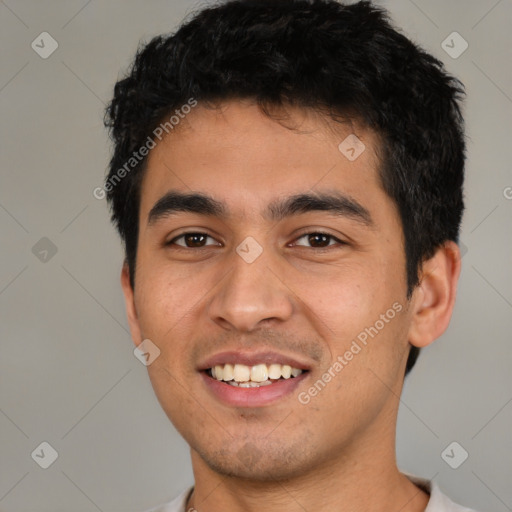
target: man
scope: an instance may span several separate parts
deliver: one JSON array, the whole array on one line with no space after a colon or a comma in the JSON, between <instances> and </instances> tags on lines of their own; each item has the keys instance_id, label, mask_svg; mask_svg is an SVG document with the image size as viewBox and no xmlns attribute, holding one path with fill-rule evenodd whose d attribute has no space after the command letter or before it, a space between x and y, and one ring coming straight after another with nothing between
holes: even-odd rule
<instances>
[{"instance_id":1,"label":"man","mask_svg":"<svg viewBox=\"0 0 512 512\"><path fill-rule=\"evenodd\" d=\"M465 145L459 104L464 88L434 59L392 28L384 12L367 1L345 6L331 0L236 0L203 10L170 37L157 37L140 50L127 77L118 82L107 115L115 146L105 187L126 252L122 282L133 341L147 359L149 376L164 411L190 446L195 486L157 511L379 511L428 512L470 510L453 504L436 486L401 473L396 464L394 440L398 407L405 374L413 367L420 348L432 343L446 329L453 311L461 257L456 243L463 209L462 191Z\"/></svg>"}]
</instances>

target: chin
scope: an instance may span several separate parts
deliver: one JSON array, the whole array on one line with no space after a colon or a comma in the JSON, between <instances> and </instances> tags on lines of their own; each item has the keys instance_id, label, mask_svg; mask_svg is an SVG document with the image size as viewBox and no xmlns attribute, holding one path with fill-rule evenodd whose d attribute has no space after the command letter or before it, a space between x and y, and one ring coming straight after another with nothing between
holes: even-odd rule
<instances>
[{"instance_id":1,"label":"chin","mask_svg":"<svg viewBox=\"0 0 512 512\"><path fill-rule=\"evenodd\" d=\"M297 443L296 446L291 445L285 446L281 444L278 448L264 439L258 444L250 441L239 443L233 443L228 447L215 451L210 448L195 450L206 465L215 472L227 477L250 480L254 482L285 481L303 474L311 468L312 464L304 448L304 443Z\"/></svg>"}]
</instances>

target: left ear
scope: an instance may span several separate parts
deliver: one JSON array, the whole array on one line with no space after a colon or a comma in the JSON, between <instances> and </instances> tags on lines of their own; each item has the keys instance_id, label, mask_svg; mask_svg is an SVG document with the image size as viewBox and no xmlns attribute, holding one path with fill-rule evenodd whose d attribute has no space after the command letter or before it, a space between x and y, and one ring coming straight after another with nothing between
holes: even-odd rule
<instances>
[{"instance_id":1,"label":"left ear","mask_svg":"<svg viewBox=\"0 0 512 512\"><path fill-rule=\"evenodd\" d=\"M428 345L440 336L447 328L453 311L456 295L458 279L460 274L461 264L460 250L455 242L447 241L437 249L434 255L422 264L420 275L420 283L413 292L412 302L412 319L409 330L408 339L412 345L420 348Z\"/></svg>"}]
</instances>

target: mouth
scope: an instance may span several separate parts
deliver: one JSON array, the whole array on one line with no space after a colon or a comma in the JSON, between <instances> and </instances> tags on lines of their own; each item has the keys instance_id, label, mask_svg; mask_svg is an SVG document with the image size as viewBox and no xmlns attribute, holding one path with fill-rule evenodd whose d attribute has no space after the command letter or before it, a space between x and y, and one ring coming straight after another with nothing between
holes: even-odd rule
<instances>
[{"instance_id":1,"label":"mouth","mask_svg":"<svg viewBox=\"0 0 512 512\"><path fill-rule=\"evenodd\" d=\"M228 352L212 357L198 368L209 391L214 397L226 405L238 407L259 407L271 404L292 394L297 387L311 373L308 365L291 358L274 353L251 354L236 352Z\"/></svg>"},{"instance_id":2,"label":"mouth","mask_svg":"<svg viewBox=\"0 0 512 512\"><path fill-rule=\"evenodd\" d=\"M265 386L270 386L280 381L297 378L307 370L300 369L286 364L275 363L268 365L264 363L260 363L252 366L237 363L233 364L216 365L206 370L206 374L213 379L234 387L245 388L257 388Z\"/></svg>"}]
</instances>

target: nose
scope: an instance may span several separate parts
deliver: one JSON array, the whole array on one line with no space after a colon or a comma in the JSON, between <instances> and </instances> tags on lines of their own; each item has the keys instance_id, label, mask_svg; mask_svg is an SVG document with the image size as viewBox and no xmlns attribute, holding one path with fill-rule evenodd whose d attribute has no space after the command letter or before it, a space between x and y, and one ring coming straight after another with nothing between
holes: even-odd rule
<instances>
[{"instance_id":1,"label":"nose","mask_svg":"<svg viewBox=\"0 0 512 512\"><path fill-rule=\"evenodd\" d=\"M292 293L280 276L276 265L270 265L270 260L263 251L262 255L250 264L234 252L229 264L233 270L225 277L209 305L209 314L211 319L225 329L249 332L263 326L268 327L271 322L278 323L286 321L291 317L293 310Z\"/></svg>"}]
</instances>

